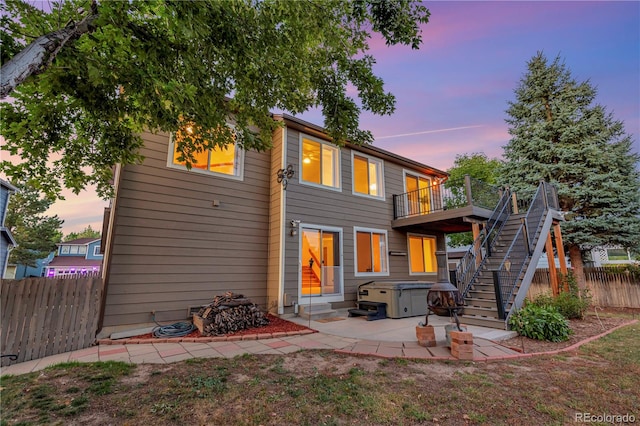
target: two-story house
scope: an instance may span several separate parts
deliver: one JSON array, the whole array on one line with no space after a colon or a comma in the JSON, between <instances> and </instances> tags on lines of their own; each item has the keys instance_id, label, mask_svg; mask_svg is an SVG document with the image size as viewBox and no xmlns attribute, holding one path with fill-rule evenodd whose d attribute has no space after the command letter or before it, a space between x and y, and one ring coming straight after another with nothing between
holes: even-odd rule
<instances>
[{"instance_id":1,"label":"two-story house","mask_svg":"<svg viewBox=\"0 0 640 426\"><path fill-rule=\"evenodd\" d=\"M144 133L143 164L117 167L114 174L115 195L110 207L105 239L104 294L101 327L111 329L151 322L154 315L160 321L185 320L191 308L207 303L216 295L229 291L242 294L276 314L293 313L298 305L327 304L335 309L355 306L358 285L374 280L435 282L437 275L436 251L445 252L445 233L471 230L473 225L489 217L497 199L488 208L469 205L449 210L442 196L445 172L372 146L336 146L320 127L287 115L273 116L284 125L273 133L272 148L266 152L244 151L238 144L201 153L191 171L178 159L172 135Z\"/></svg>"},{"instance_id":2,"label":"two-story house","mask_svg":"<svg viewBox=\"0 0 640 426\"><path fill-rule=\"evenodd\" d=\"M91 238L82 238L57 244L58 247L56 255L46 266L46 277L55 277L71 275L95 275L101 272L103 257L100 249L101 239Z\"/></svg>"},{"instance_id":3,"label":"two-story house","mask_svg":"<svg viewBox=\"0 0 640 426\"><path fill-rule=\"evenodd\" d=\"M16 192L17 188L4 180L0 179L0 277L4 277L7 268L9 252L11 248L16 246L16 242L11 233L5 226L5 220L10 197L12 193Z\"/></svg>"}]
</instances>

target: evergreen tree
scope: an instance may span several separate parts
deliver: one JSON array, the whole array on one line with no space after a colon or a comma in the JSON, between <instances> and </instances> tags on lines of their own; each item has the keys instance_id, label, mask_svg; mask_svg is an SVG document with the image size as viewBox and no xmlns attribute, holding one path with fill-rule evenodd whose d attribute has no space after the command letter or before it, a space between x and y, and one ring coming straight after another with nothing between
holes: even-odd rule
<instances>
[{"instance_id":1,"label":"evergreen tree","mask_svg":"<svg viewBox=\"0 0 640 426\"><path fill-rule=\"evenodd\" d=\"M15 186L20 190L11 196L5 220L5 224L16 240L17 246L10 251L9 263L22 264L35 267L37 259L43 258L56 249L56 243L60 242L62 237L61 227L64 222L56 216L51 217L42 214L53 204L51 200L43 197L33 186L25 184L19 184Z\"/></svg>"},{"instance_id":2,"label":"evergreen tree","mask_svg":"<svg viewBox=\"0 0 640 426\"><path fill-rule=\"evenodd\" d=\"M455 159L454 164L447 172L449 176L444 186L452 191L457 199L462 199L466 204L466 196L464 192L465 176L468 175L472 178L483 182L490 185L494 185L497 183L498 169L500 166L500 160L496 159L490 159L482 152L469 154L458 154ZM473 244L473 237L471 232L448 234L448 245L452 247L458 247Z\"/></svg>"},{"instance_id":3,"label":"evergreen tree","mask_svg":"<svg viewBox=\"0 0 640 426\"><path fill-rule=\"evenodd\" d=\"M520 197L532 195L541 178L557 186L561 210L566 212L566 220L561 226L565 243L580 286L584 286L582 252L601 245L617 245L637 250L640 245L640 176L638 170L639 154L631 152L632 138L625 132L623 122L616 120L602 105L594 104L597 90L587 81L578 83L558 56L552 63L540 52L528 62L528 70L515 91L516 100L509 103L507 122L512 138L505 147L505 162L500 172L503 181L516 191Z\"/></svg>"},{"instance_id":4,"label":"evergreen tree","mask_svg":"<svg viewBox=\"0 0 640 426\"><path fill-rule=\"evenodd\" d=\"M80 232L72 232L65 236L63 240L66 242L84 238L96 238L94 239L100 238L101 234L97 231L92 229L91 225L89 225Z\"/></svg>"}]
</instances>

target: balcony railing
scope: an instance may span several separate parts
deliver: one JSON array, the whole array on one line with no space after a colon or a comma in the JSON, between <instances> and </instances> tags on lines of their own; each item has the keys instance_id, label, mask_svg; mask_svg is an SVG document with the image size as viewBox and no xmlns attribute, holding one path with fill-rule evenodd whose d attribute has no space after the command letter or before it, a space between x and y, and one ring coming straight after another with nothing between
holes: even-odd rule
<instances>
[{"instance_id":1,"label":"balcony railing","mask_svg":"<svg viewBox=\"0 0 640 426\"><path fill-rule=\"evenodd\" d=\"M464 187L453 187L446 183L435 183L427 187L397 195L393 195L394 205L394 219L406 218L469 206L475 206L493 210L500 197L500 192L496 187L472 178L466 175Z\"/></svg>"}]
</instances>

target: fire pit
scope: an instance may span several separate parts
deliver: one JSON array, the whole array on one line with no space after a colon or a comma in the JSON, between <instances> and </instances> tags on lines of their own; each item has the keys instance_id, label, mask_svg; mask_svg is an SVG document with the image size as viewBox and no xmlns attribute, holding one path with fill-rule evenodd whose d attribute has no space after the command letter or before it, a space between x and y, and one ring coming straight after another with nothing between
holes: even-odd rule
<instances>
[{"instance_id":1,"label":"fire pit","mask_svg":"<svg viewBox=\"0 0 640 426\"><path fill-rule=\"evenodd\" d=\"M464 301L458 288L449 282L446 267L446 252L437 251L436 255L438 267L438 282L431 287L427 294L427 305L428 309L424 325L428 325L428 318L431 312L439 316L449 316L454 318L459 331L462 331L459 321L458 316L464 308Z\"/></svg>"}]
</instances>

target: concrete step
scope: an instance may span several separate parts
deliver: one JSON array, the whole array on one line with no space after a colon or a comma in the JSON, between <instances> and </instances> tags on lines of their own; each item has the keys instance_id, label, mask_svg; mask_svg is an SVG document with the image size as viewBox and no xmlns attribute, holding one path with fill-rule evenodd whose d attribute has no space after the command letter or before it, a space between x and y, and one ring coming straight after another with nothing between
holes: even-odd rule
<instances>
[{"instance_id":1,"label":"concrete step","mask_svg":"<svg viewBox=\"0 0 640 426\"><path fill-rule=\"evenodd\" d=\"M299 316L305 319L310 320L308 319L314 320L328 318L337 316L337 311L331 308L331 305L328 303L317 303L315 304L299 305Z\"/></svg>"}]
</instances>

